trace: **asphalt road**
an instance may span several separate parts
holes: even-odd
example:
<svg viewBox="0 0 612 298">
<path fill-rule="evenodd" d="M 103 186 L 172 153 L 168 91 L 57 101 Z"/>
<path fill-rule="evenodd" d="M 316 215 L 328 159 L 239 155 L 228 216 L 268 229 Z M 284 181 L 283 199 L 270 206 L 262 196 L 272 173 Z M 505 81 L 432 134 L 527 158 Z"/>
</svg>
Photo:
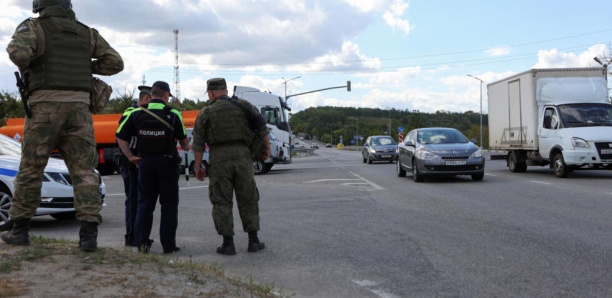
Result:
<svg viewBox="0 0 612 298">
<path fill-rule="evenodd" d="M 404 178 L 397 177 L 395 164 L 383 163 L 369 165 L 361 162 L 360 153 L 324 148 L 315 151 L 315 156 L 296 158 L 291 165 L 275 165 L 270 173 L 256 177 L 260 192 L 261 228 L 260 237 L 268 248 L 258 253 L 247 253 L 247 236 L 242 231 L 236 208 L 235 215 L 237 256 L 221 256 L 214 252 L 221 240 L 214 230 L 208 198 L 208 183 L 181 177 L 178 243 L 184 249 L 178 254 L 183 258 L 218 264 L 229 273 L 252 278 L 258 282 L 273 285 L 284 295 L 298 297 L 612 297 L 612 171 L 573 172 L 568 179 L 558 179 L 546 168 L 528 168 L 527 173 L 510 173 L 502 160 L 487 160 L 485 179 L 478 183 L 467 176 L 427 180 L 422 183 L 414 183 L 410 174 Z M 105 221 L 100 228 L 99 243 L 103 246 L 123 247 L 123 206 L 122 181 L 120 175 L 104 176 L 107 187 L 106 205 L 102 212 Z M 77 239 L 78 225 L 77 221 L 57 221 L 47 216 L 34 219 L 32 234 Z M 159 218 L 157 213 L 152 238 L 158 240 Z M 156 240 L 150 253 L 161 253 L 161 247 Z"/>
</svg>

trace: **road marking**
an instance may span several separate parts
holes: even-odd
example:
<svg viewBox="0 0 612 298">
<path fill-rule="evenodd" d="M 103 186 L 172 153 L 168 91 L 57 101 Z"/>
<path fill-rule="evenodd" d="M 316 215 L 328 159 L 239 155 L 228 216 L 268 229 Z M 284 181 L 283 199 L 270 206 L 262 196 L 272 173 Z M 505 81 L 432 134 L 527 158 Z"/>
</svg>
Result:
<svg viewBox="0 0 612 298">
<path fill-rule="evenodd" d="M 535 183 L 547 185 L 552 185 L 553 183 L 544 182 L 540 181 L 532 181 L 530 182 Z"/>
<path fill-rule="evenodd" d="M 197 189 L 200 188 L 208 188 L 208 185 L 203 185 L 205 186 L 189 187 L 184 187 L 178 188 L 181 190 Z M 114 194 L 105 194 L 105 196 L 125 196 L 125 193 L 116 193 Z"/>
<path fill-rule="evenodd" d="M 380 190 L 384 189 L 384 188 L 371 181 L 368 180 L 356 174 L 356 173 L 351 172 L 349 173 L 357 177 L 359 179 L 318 179 L 316 180 L 306 181 L 303 183 L 310 183 L 329 182 L 339 181 L 337 182 L 346 181 L 348 182 L 340 183 L 340 185 L 350 186 L 351 185 L 362 185 L 360 186 L 366 185 L 370 187 L 360 187 L 359 190 L 364 190 L 368 191 L 375 190 Z"/>
<path fill-rule="evenodd" d="M 372 289 L 372 287 L 376 287 L 380 284 L 377 282 L 372 281 L 368 280 L 351 280 L 351 281 L 373 293 L 379 297 L 384 298 L 398 298 L 401 296 L 394 295 L 390 293 L 385 292 L 384 290 L 376 289 Z"/>
<path fill-rule="evenodd" d="M 360 176 L 353 172 L 349 172 L 353 175 L 357 177 L 363 181 L 367 182 L 369 184 L 374 188 L 378 190 L 380 190 L 384 189 L 384 188 L 378 185 L 373 182 L 366 179 Z"/>
<path fill-rule="evenodd" d="M 317 180 L 307 181 L 303 183 L 316 183 L 320 182 L 335 181 L 359 181 L 359 179 L 319 179 Z"/>
</svg>

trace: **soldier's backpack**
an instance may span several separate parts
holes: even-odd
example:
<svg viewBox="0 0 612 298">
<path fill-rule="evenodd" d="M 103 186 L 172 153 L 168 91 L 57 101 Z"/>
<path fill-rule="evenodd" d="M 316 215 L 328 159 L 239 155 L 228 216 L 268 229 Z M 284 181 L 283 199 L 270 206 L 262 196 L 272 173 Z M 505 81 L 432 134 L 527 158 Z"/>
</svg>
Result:
<svg viewBox="0 0 612 298">
<path fill-rule="evenodd" d="M 109 101 L 112 91 L 112 87 L 100 79 L 96 77 L 92 77 L 92 87 L 90 95 L 90 104 L 89 108 L 91 113 L 96 114 L 101 112 Z"/>
<path fill-rule="evenodd" d="M 237 106 L 242 110 L 247 117 L 252 135 L 247 143 L 250 149 L 252 158 L 255 160 L 259 160 L 262 155 L 264 155 L 266 149 L 265 142 L 265 136 L 258 130 L 256 116 L 247 108 L 237 101 L 237 97 L 232 97 L 227 100 Z"/>
</svg>

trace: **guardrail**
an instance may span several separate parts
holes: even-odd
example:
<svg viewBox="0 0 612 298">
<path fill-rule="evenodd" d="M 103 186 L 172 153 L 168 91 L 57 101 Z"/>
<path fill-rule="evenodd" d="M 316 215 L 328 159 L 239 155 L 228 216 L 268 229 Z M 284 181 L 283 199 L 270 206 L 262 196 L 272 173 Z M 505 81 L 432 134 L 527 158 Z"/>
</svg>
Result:
<svg viewBox="0 0 612 298">
<path fill-rule="evenodd" d="M 295 148 L 292 150 L 292 154 L 297 157 L 308 156 L 310 156 L 314 154 L 314 148 Z"/>
</svg>

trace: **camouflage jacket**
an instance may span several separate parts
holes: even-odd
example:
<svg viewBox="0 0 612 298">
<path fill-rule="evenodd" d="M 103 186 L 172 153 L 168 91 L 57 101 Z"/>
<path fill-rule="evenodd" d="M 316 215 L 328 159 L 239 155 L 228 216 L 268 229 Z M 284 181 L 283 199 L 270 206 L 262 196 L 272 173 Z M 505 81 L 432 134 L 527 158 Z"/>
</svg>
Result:
<svg viewBox="0 0 612 298">
<path fill-rule="evenodd" d="M 21 73 L 28 69 L 32 60 L 44 55 L 44 34 L 37 18 L 29 18 L 18 25 L 7 47 L 7 51 L 10 59 L 19 69 Z M 109 43 L 99 34 L 97 30 L 90 28 L 90 36 L 92 52 L 92 73 L 107 76 L 116 74 L 122 71 L 124 67 L 123 61 L 119 53 L 109 45 Z M 59 96 L 66 101 L 82 101 L 89 104 L 89 93 L 85 92 L 77 91 L 39 90 L 30 95 L 30 103 L 41 101 L 47 101 L 51 100 L 56 101 Z M 40 15 L 57 13 L 56 8 L 48 8 L 42 11 Z M 72 10 L 67 10 L 65 14 L 70 18 L 74 19 L 76 18 Z"/>
</svg>

